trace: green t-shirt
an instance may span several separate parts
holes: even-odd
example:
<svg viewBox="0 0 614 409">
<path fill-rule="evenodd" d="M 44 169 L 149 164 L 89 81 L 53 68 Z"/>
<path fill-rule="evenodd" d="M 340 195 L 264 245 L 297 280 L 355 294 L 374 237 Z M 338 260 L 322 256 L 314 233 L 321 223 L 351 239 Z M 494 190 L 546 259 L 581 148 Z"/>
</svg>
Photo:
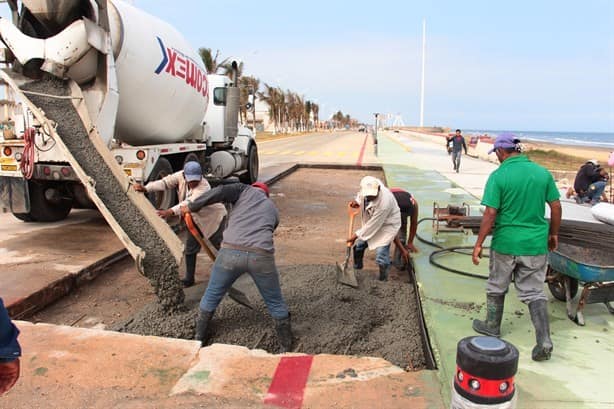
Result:
<svg viewBox="0 0 614 409">
<path fill-rule="evenodd" d="M 516 155 L 508 158 L 489 176 L 481 204 L 496 209 L 497 213 L 491 248 L 500 253 L 519 256 L 524 255 L 539 255 L 548 253 L 547 241 L 548 241 L 549 224 L 545 217 L 545 203 L 559 200 L 559 193 L 552 176 L 548 170 L 532 162 L 524 155 Z"/>
</svg>

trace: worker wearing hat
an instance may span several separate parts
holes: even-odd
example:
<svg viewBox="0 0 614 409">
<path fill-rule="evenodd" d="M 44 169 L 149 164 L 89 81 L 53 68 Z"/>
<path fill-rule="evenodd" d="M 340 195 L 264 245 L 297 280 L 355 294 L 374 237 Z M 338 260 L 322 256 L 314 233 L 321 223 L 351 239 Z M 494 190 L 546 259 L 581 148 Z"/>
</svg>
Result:
<svg viewBox="0 0 614 409">
<path fill-rule="evenodd" d="M 353 245 L 354 268 L 358 270 L 363 268 L 363 260 L 364 252 L 367 248 L 376 251 L 376 263 L 379 269 L 379 281 L 387 281 L 391 263 L 390 256 L 390 246 L 393 241 L 399 240 L 397 235 L 401 226 L 401 220 L 400 209 L 392 192 L 377 178 L 370 176 L 365 176 L 360 183 L 360 189 L 355 200 L 349 204 L 355 208 L 362 207 L 362 227 L 356 231 L 347 242 Z M 407 261 L 408 253 L 404 246 L 399 242 L 398 247 L 403 253 L 403 258 Z"/>
<path fill-rule="evenodd" d="M 499 337 L 505 297 L 513 278 L 519 299 L 528 305 L 532 322 L 535 328 L 536 344 L 532 352 L 532 359 L 538 361 L 549 360 L 553 346 L 550 336 L 546 296 L 543 288 L 546 274 L 548 251 L 556 250 L 562 213 L 558 190 L 549 171 L 531 161 L 521 153 L 520 141 L 512 134 L 506 133 L 496 137 L 492 151 L 502 164 L 488 178 L 481 203 L 485 208 L 478 236 L 472 254 L 473 263 L 477 265 L 482 255 L 483 243 L 494 227 L 489 260 L 489 275 L 486 287 L 487 298 L 486 311 L 486 320 L 473 320 L 473 329 L 480 334 Z M 550 208 L 550 222 L 544 218 L 546 202 Z"/>
<path fill-rule="evenodd" d="M 248 273 L 255 283 L 271 315 L 275 321 L 275 327 L 282 352 L 291 351 L 293 339 L 289 311 L 281 292 L 279 274 L 275 264 L 273 234 L 279 223 L 278 210 L 269 198 L 269 188 L 265 183 L 257 182 L 252 185 L 237 183 L 219 186 L 195 198 L 188 201 L 187 205 L 182 206 L 182 212 L 197 212 L 204 207 L 216 203 L 226 203 L 232 205 L 228 218 L 228 226 L 224 232 L 221 247 L 212 269 L 208 285 L 199 305 L 199 312 L 196 324 L 195 338 L 205 344 L 207 337 L 207 329 L 218 305 L 233 283 L 244 273 Z"/>
<path fill-rule="evenodd" d="M 574 182 L 574 189 L 576 193 L 575 199 L 578 204 L 585 203 L 589 203 L 593 205 L 599 203 L 606 187 L 607 174 L 604 169 L 601 168 L 599 162 L 595 159 L 591 159 L 581 166 L 576 175 Z"/>
<path fill-rule="evenodd" d="M 210 190 L 211 186 L 203 176 L 200 164 L 195 161 L 187 161 L 182 170 L 155 181 L 150 182 L 146 185 L 134 184 L 134 190 L 141 192 L 158 192 L 170 189 L 176 189 L 179 203 L 169 209 L 161 209 L 157 211 L 160 216 L 166 218 L 173 216 L 181 216 L 180 206 L 189 200 L 195 198 Z M 214 247 L 219 248 L 225 224 L 226 209 L 223 205 L 218 203 L 207 207 L 195 214 L 196 221 L 201 229 L 204 236 L 209 238 Z M 194 237 L 188 232 L 185 249 L 185 277 L 181 280 L 185 288 L 194 285 L 197 254 L 201 250 L 200 245 Z"/>
</svg>

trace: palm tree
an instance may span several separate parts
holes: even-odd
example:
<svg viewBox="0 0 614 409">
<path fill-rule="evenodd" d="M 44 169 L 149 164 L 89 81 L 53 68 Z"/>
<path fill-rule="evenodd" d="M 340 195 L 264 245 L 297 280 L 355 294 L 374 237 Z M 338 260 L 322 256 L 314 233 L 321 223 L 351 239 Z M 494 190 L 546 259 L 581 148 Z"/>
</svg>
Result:
<svg viewBox="0 0 614 409">
<path fill-rule="evenodd" d="M 312 113 L 313 111 L 314 124 L 316 128 L 317 129 L 319 125 L 319 105 L 313 102 L 311 104 Z"/>
<path fill-rule="evenodd" d="M 260 80 L 252 76 L 245 76 L 240 78 L 239 82 L 240 86 L 240 112 L 241 120 L 245 119 L 245 123 L 247 123 L 247 108 L 246 108 L 249 98 L 250 92 L 254 97 L 259 93 Z M 255 129 L 255 109 L 252 108 L 253 118 L 253 125 Z M 255 100 L 252 102 L 255 103 Z"/>
<path fill-rule="evenodd" d="M 285 97 L 283 92 L 280 88 L 269 85 L 269 84 L 264 83 L 265 91 L 263 92 L 258 92 L 258 97 L 264 101 L 269 105 L 269 115 L 272 120 L 274 124 L 274 133 L 277 133 L 282 122 L 282 112 L 285 112 Z"/>
<path fill-rule="evenodd" d="M 220 65 L 217 60 L 220 53 L 218 49 L 213 57 L 211 48 L 207 48 L 201 47 L 198 52 L 205 66 L 206 70 L 208 74 L 212 74 L 216 73 Z"/>
</svg>

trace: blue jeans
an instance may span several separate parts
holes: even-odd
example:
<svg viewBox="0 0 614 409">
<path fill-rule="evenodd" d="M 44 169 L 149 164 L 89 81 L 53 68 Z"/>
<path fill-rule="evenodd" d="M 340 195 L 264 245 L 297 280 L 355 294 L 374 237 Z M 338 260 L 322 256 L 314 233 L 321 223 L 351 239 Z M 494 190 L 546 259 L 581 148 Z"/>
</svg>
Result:
<svg viewBox="0 0 614 409">
<path fill-rule="evenodd" d="M 599 203 L 602 195 L 606 187 L 606 181 L 597 181 L 588 186 L 588 190 L 583 198 L 587 202 L 589 201 L 594 204 Z"/>
<path fill-rule="evenodd" d="M 452 161 L 454 166 L 454 170 L 459 170 L 461 161 L 462 151 L 457 151 L 459 152 L 453 151 L 452 154 Z"/>
<path fill-rule="evenodd" d="M 376 264 L 379 266 L 388 266 L 391 264 L 390 257 L 390 244 L 376 248 Z M 357 251 L 365 251 L 368 246 L 368 242 L 358 239 L 357 239 L 354 245 Z"/>
<path fill-rule="evenodd" d="M 280 287 L 279 276 L 275 263 L 274 255 L 223 248 L 219 252 L 213 267 L 206 291 L 200 302 L 200 309 L 207 312 L 213 312 L 217 307 L 228 290 L 237 279 L 244 273 L 248 273 L 253 279 L 273 319 L 283 319 L 288 317 L 288 308 L 282 296 Z"/>
</svg>

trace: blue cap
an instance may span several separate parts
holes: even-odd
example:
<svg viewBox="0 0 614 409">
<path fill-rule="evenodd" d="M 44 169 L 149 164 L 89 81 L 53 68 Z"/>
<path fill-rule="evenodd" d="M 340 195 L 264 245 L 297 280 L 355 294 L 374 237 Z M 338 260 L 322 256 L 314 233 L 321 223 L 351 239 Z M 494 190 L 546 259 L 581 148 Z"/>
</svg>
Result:
<svg viewBox="0 0 614 409">
<path fill-rule="evenodd" d="M 185 164 L 183 169 L 185 178 L 187 182 L 196 181 L 200 181 L 202 178 L 202 171 L 201 167 L 199 163 L 195 161 L 190 161 Z"/>
<path fill-rule="evenodd" d="M 516 148 L 518 143 L 521 141 L 512 133 L 503 133 L 498 135 L 495 140 L 493 148 L 488 152 L 489 154 L 494 152 L 496 149 L 501 148 L 507 149 L 508 148 Z"/>
</svg>

